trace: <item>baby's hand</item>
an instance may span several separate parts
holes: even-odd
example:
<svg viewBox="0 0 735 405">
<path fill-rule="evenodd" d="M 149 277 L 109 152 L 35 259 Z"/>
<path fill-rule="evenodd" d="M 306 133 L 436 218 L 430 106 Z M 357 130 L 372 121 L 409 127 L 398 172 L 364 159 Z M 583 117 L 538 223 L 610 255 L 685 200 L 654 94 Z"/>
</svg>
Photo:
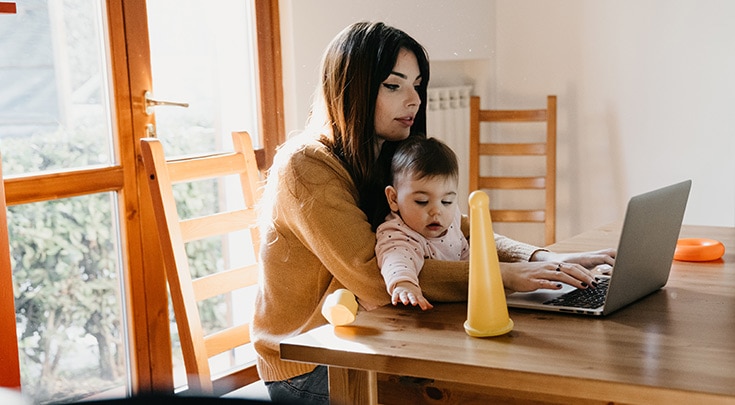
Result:
<svg viewBox="0 0 735 405">
<path fill-rule="evenodd" d="M 396 306 L 399 302 L 405 305 L 419 306 L 423 310 L 431 309 L 433 306 L 422 294 L 420 287 L 410 282 L 404 281 L 396 284 L 392 294 L 392 304 Z"/>
</svg>

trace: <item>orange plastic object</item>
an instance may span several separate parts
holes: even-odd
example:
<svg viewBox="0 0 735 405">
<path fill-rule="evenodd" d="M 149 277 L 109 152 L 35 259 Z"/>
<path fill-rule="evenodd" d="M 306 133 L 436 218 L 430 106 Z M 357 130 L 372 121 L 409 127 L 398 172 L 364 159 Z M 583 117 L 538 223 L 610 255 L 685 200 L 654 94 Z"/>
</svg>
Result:
<svg viewBox="0 0 735 405">
<path fill-rule="evenodd" d="M 701 238 L 684 238 L 678 240 L 674 255 L 674 260 L 687 261 L 696 261 L 696 262 L 717 260 L 722 257 L 725 251 L 724 245 L 719 241 L 711 239 Z"/>
<path fill-rule="evenodd" d="M 0 2 L 0 13 L 15 14 L 17 13 L 17 9 L 16 2 Z"/>
</svg>

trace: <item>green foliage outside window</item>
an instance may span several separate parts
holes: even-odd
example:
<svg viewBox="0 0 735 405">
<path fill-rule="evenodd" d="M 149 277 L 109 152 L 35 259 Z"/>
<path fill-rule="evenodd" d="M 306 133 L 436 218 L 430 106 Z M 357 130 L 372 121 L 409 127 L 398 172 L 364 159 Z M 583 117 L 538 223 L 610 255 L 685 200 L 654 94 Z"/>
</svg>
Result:
<svg viewBox="0 0 735 405">
<path fill-rule="evenodd" d="M 9 207 L 8 215 L 23 390 L 37 403 L 74 401 L 92 393 L 123 386 L 126 380 L 126 366 L 125 319 L 122 301 L 116 213 L 116 195 L 111 192 Z M 71 134 L 62 132 L 14 139 L 3 138 L 1 146 L 4 151 L 33 151 L 33 153 L 4 153 L 3 166 L 15 172 L 42 172 L 63 162 L 63 167 L 84 167 L 89 164 L 89 156 L 98 156 L 101 152 L 91 130 Z M 212 183 L 176 190 L 180 212 L 185 218 L 193 211 L 213 206 L 216 202 L 216 184 Z M 188 247 L 193 273 L 204 274 L 213 271 L 222 256 L 219 241 L 201 241 Z M 224 316 L 216 309 L 222 305 L 221 301 L 207 302 L 202 306 L 202 317 L 210 326 L 224 323 Z M 172 334 L 177 335 L 172 325 Z"/>
</svg>

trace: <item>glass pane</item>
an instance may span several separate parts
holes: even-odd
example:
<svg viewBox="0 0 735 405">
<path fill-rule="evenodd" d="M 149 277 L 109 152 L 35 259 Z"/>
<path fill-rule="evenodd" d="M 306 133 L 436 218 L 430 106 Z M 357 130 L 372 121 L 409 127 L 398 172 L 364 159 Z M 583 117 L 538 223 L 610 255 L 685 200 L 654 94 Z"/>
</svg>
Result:
<svg viewBox="0 0 735 405">
<path fill-rule="evenodd" d="M 106 391 L 108 396 L 125 397 L 128 381 L 126 343 L 122 312 L 118 233 L 113 213 L 117 212 L 114 192 L 9 207 L 8 213 L 22 382 L 22 391 L 37 403 L 62 402 L 81 399 Z"/>
<path fill-rule="evenodd" d="M 258 148 L 256 93 L 254 69 L 252 1 L 232 0 L 219 0 L 213 3 L 195 0 L 158 0 L 147 3 L 151 65 L 153 80 L 152 97 L 157 100 L 188 103 L 190 107 L 160 106 L 155 107 L 155 114 L 157 137 L 161 139 L 168 154 L 182 155 L 230 148 L 231 143 L 230 132 L 235 131 L 247 131 L 253 139 L 254 145 Z"/>
<path fill-rule="evenodd" d="M 90 165 L 108 165 L 112 163 L 109 88 L 105 30 L 106 14 L 103 1 L 77 0 L 52 1 L 42 0 L 29 0 L 17 3 L 18 14 L 0 14 L 0 113 L 0 148 L 3 152 L 4 172 L 8 175 L 73 168 Z"/>
<path fill-rule="evenodd" d="M 93 195 L 10 207 L 8 212 L 23 393 L 36 403 L 65 402 L 102 395 L 125 396 L 130 386 L 128 356 L 122 303 L 116 199 L 115 193 Z M 30 0 L 17 3 L 17 14 L 0 15 L 0 140 L 5 175 L 31 174 L 113 164 L 111 107 L 105 2 L 101 0 Z"/>
</svg>

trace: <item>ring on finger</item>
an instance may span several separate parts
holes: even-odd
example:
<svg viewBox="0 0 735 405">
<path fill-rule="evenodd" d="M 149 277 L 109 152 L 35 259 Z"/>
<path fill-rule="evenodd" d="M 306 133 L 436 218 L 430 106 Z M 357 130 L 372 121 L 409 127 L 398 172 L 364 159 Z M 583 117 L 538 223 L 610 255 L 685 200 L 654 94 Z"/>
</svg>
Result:
<svg viewBox="0 0 735 405">
<path fill-rule="evenodd" d="M 562 270 L 562 265 L 560 262 L 557 266 L 556 271 L 559 272 Z"/>
</svg>

